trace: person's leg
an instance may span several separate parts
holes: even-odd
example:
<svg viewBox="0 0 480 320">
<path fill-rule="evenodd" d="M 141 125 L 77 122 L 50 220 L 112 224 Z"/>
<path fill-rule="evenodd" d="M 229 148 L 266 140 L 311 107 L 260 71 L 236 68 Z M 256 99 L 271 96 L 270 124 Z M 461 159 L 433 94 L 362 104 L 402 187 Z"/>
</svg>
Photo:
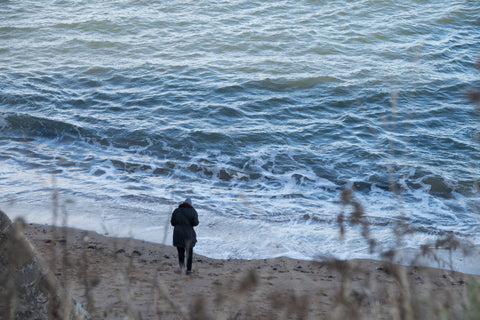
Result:
<svg viewBox="0 0 480 320">
<path fill-rule="evenodd" d="M 179 264 L 181 271 L 182 271 L 185 265 L 185 248 L 179 247 L 177 247 L 178 257 Z"/>
<path fill-rule="evenodd" d="M 193 248 L 188 248 L 187 253 L 188 254 L 187 259 L 187 272 L 190 273 L 191 273 L 192 269 L 193 253 Z"/>
</svg>

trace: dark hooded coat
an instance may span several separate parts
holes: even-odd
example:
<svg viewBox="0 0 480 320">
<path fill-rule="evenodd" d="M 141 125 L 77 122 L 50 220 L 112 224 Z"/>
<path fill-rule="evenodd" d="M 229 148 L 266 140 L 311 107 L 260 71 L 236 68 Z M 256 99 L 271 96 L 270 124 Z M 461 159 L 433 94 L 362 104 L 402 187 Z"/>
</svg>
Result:
<svg viewBox="0 0 480 320">
<path fill-rule="evenodd" d="M 177 207 L 172 214 L 171 220 L 171 224 L 174 228 L 173 237 L 173 244 L 175 247 L 188 248 L 188 247 L 193 248 L 197 242 L 196 235 L 195 231 L 193 227 L 199 225 L 198 215 L 195 209 L 188 203 L 184 202 Z"/>
</svg>

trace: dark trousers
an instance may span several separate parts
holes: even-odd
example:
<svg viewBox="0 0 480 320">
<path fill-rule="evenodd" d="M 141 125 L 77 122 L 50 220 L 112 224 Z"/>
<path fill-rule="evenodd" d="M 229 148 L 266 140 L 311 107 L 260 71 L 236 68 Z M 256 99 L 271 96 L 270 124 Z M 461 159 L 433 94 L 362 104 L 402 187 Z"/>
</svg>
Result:
<svg viewBox="0 0 480 320">
<path fill-rule="evenodd" d="M 185 264 L 185 253 L 187 250 L 187 271 L 191 271 L 192 270 L 193 252 L 193 248 L 188 248 L 188 250 L 182 247 L 177 247 L 179 263 L 182 268 Z"/>
</svg>

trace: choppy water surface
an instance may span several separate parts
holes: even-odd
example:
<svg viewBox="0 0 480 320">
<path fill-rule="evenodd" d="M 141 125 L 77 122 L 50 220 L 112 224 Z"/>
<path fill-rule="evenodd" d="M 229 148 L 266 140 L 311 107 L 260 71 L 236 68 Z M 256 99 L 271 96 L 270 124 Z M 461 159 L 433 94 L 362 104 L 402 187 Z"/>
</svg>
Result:
<svg viewBox="0 0 480 320">
<path fill-rule="evenodd" d="M 24 215 L 29 222 L 60 223 L 67 212 L 67 224 L 76 227 L 170 243 L 168 221 L 171 210 L 186 196 L 192 197 L 200 215 L 198 252 L 212 257 L 259 258 L 283 255 L 307 259 L 328 254 L 340 257 L 369 257 L 368 246 L 358 227 L 348 225 L 345 240 L 340 242 L 336 216 L 345 209 L 340 203 L 340 191 L 353 184 L 380 247 L 413 248 L 448 232 L 479 245 L 479 194 L 474 185 L 479 176 L 478 115 L 463 93 L 480 80 L 475 64 L 480 54 L 480 3 L 473 1 L 267 1 L 121 1 L 0 1 L 0 43 L 0 200 L 2 208 L 12 216 Z M 397 244 L 392 230 L 403 216 L 409 219 L 413 233 Z M 59 195 L 58 219 L 52 214 L 54 189 Z"/>
</svg>

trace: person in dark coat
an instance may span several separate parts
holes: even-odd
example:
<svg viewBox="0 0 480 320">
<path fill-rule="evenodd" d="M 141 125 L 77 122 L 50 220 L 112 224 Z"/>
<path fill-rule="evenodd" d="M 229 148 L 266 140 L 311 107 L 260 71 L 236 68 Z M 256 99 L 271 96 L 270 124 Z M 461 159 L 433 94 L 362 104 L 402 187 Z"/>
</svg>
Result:
<svg viewBox="0 0 480 320">
<path fill-rule="evenodd" d="M 173 237 L 173 245 L 177 247 L 180 270 L 181 274 L 183 272 L 185 265 L 185 253 L 187 253 L 187 274 L 192 274 L 193 248 L 197 241 L 195 231 L 193 227 L 199 225 L 198 215 L 192 204 L 191 198 L 188 198 L 173 211 L 171 219 L 171 224 L 174 228 Z"/>
</svg>

